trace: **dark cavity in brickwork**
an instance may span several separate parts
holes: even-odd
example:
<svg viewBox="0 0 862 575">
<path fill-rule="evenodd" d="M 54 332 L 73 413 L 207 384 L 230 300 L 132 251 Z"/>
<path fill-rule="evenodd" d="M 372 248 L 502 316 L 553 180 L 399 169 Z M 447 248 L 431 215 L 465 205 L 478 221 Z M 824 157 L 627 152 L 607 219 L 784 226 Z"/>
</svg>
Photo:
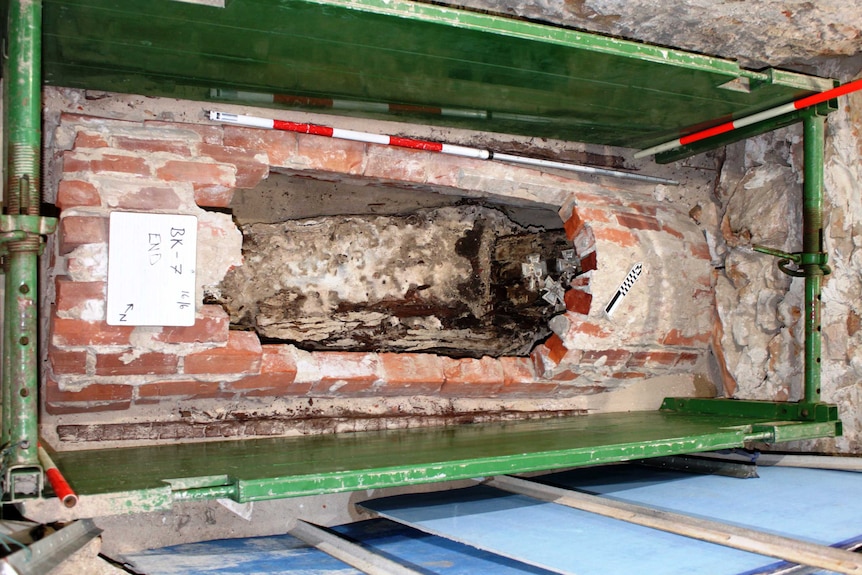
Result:
<svg viewBox="0 0 862 575">
<path fill-rule="evenodd" d="M 314 183 L 315 193 L 294 181 L 268 182 L 267 194 L 238 196 L 234 212 L 244 234 L 243 265 L 232 270 L 209 300 L 224 305 L 235 328 L 255 330 L 264 342 L 287 342 L 308 350 L 423 352 L 459 357 L 526 355 L 550 334 L 547 324 L 555 308 L 542 298 L 541 289 L 530 289 L 520 266 L 532 254 L 539 254 L 552 270 L 562 251 L 571 248 L 555 210 L 478 203 L 461 197 L 351 184 Z M 279 197 L 285 206 L 273 203 Z"/>
</svg>

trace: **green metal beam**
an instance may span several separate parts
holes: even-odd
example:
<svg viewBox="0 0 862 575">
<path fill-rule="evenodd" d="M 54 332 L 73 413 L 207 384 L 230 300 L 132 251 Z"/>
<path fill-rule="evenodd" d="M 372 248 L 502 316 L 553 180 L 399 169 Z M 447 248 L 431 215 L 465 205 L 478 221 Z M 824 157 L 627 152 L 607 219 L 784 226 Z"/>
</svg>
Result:
<svg viewBox="0 0 862 575">
<path fill-rule="evenodd" d="M 832 436 L 841 433 L 836 412 L 827 406 L 811 408 L 812 421 L 796 421 L 802 410 L 783 412 L 785 404 L 737 402 L 747 414 L 741 414 L 720 401 L 669 399 L 665 411 L 601 414 L 564 418 L 314 436 L 270 438 L 223 442 L 90 450 L 58 453 L 52 456 L 80 497 L 80 512 L 86 514 L 89 500 L 101 500 L 100 509 L 115 512 L 147 511 L 170 508 L 173 502 L 225 498 L 241 502 L 410 485 L 541 470 L 547 470 L 740 447 L 752 442 L 773 442 Z"/>
<path fill-rule="evenodd" d="M 402 111 L 394 114 L 336 107 L 323 110 L 331 113 L 612 145 L 644 147 L 678 136 L 681 130 L 715 120 L 758 112 L 832 87 L 833 81 L 801 74 L 744 70 L 734 61 L 536 23 L 406 0 L 232 0 L 220 8 L 163 0 L 45 0 L 45 82 L 54 85 L 214 102 L 220 93 L 255 92 L 261 98 L 222 100 L 237 104 L 284 107 L 270 97 L 275 94 L 378 104 L 405 104 L 418 108 L 441 108 L 458 113 L 425 114 Z"/>
<path fill-rule="evenodd" d="M 803 248 L 801 256 L 801 268 L 805 278 L 805 344 L 804 367 L 804 401 L 810 403 L 819 402 L 821 395 L 821 292 L 823 275 L 827 272 L 823 236 L 823 194 L 825 127 L 826 118 L 811 112 L 803 120 L 804 171 L 803 178 Z"/>
<path fill-rule="evenodd" d="M 8 7 L 7 45 L 8 57 L 5 62 L 4 127 L 8 153 L 5 194 L 5 214 L 0 228 L 5 270 L 3 418 L 2 426 L 4 481 L 4 493 L 8 500 L 41 496 L 42 471 L 37 454 L 38 432 L 38 314 L 37 263 L 42 244 L 40 232 L 51 228 L 51 224 L 40 219 L 41 97 L 41 31 L 42 5 L 40 0 L 11 0 Z"/>
<path fill-rule="evenodd" d="M 798 403 L 727 399 L 675 398 L 666 398 L 663 403 L 661 409 L 667 411 L 682 413 L 763 419 L 771 421 L 828 422 L 835 422 L 840 424 L 837 407 L 831 404 L 802 402 Z"/>
</svg>

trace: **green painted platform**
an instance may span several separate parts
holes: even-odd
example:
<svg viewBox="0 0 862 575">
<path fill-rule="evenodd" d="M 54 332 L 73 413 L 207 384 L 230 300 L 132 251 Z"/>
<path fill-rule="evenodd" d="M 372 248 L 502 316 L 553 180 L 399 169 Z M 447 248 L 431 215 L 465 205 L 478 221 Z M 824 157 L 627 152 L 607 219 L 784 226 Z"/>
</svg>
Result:
<svg viewBox="0 0 862 575">
<path fill-rule="evenodd" d="M 582 416 L 538 420 L 312 436 L 288 437 L 68 452 L 57 454 L 56 462 L 84 503 L 89 495 L 109 499 L 112 511 L 133 511 L 169 508 L 175 500 L 227 498 L 242 502 L 428 483 L 495 475 L 573 467 L 653 457 L 740 447 L 751 441 L 772 442 L 840 435 L 840 423 L 827 413 L 826 421 L 778 421 L 781 417 L 759 417 L 673 411 L 653 411 Z"/>
<path fill-rule="evenodd" d="M 46 84 L 204 101 L 283 107 L 259 95 L 281 95 L 412 106 L 393 114 L 362 106 L 319 107 L 318 111 L 609 145 L 644 147 L 734 118 L 743 117 L 834 86 L 832 80 L 773 69 L 747 71 L 733 61 L 520 20 L 405 0 L 229 0 L 223 8 L 165 0 L 44 0 L 44 79 Z M 257 98 L 218 98 L 218 90 L 254 92 Z M 448 113 L 417 113 L 414 108 L 444 108 Z"/>
</svg>

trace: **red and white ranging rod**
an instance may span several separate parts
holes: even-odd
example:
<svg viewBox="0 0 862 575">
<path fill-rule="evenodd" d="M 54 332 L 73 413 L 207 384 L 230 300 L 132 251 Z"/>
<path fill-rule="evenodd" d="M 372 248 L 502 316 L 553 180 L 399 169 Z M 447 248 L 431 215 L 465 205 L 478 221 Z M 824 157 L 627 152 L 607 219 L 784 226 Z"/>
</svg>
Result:
<svg viewBox="0 0 862 575">
<path fill-rule="evenodd" d="M 756 123 L 815 105 L 862 89 L 862 78 L 817 94 L 736 120 L 727 122 L 674 140 L 645 149 L 634 154 L 634 158 L 641 158 L 667 151 Z"/>
<path fill-rule="evenodd" d="M 354 141 L 435 152 L 469 158 L 487 160 L 496 160 L 532 166 L 614 177 L 670 185 L 679 185 L 674 180 L 627 172 L 566 163 L 493 152 L 489 150 L 416 139 L 354 131 L 307 123 L 300 123 L 214 111 L 208 111 L 209 120 L 244 126 L 309 134 Z"/>
</svg>

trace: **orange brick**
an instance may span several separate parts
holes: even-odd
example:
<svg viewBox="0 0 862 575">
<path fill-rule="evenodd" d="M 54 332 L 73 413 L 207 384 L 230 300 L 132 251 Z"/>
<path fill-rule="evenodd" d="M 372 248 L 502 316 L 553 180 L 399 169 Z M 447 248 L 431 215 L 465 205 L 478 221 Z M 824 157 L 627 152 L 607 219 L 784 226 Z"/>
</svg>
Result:
<svg viewBox="0 0 862 575">
<path fill-rule="evenodd" d="M 597 251 L 592 251 L 592 252 L 582 257 L 581 258 L 581 268 L 583 272 L 593 271 L 597 269 Z"/>
<path fill-rule="evenodd" d="M 106 296 L 106 282 L 76 282 L 71 280 L 66 276 L 59 276 L 55 279 L 56 307 L 57 311 L 62 312 L 71 312 L 76 310 L 80 310 L 93 301 L 104 301 Z"/>
<path fill-rule="evenodd" d="M 127 193 L 119 197 L 117 207 L 122 209 L 145 210 L 170 210 L 177 209 L 181 204 L 181 200 L 175 191 L 171 188 L 151 187 L 146 187 L 132 193 Z"/>
<path fill-rule="evenodd" d="M 544 343 L 548 350 L 548 356 L 551 361 L 556 364 L 559 364 L 568 351 L 560 337 L 556 334 L 552 334 Z"/>
<path fill-rule="evenodd" d="M 267 164 L 271 166 L 286 166 L 290 164 L 292 159 L 297 154 L 297 134 L 291 132 L 254 129 L 234 126 L 225 126 L 223 141 L 225 146 L 240 148 L 267 155 L 268 160 Z"/>
<path fill-rule="evenodd" d="M 698 362 L 701 356 L 700 354 L 687 352 L 679 353 L 675 367 L 679 368 L 682 367 L 694 367 Z"/>
<path fill-rule="evenodd" d="M 622 349 L 610 349 L 608 350 L 585 350 L 582 355 L 579 364 L 582 365 L 594 365 L 599 364 L 609 366 L 616 366 L 625 365 L 632 356 L 632 352 Z"/>
<path fill-rule="evenodd" d="M 697 333 L 690 335 L 684 335 L 679 329 L 671 329 L 668 333 L 662 340 L 662 345 L 673 346 L 698 347 L 703 347 L 710 342 L 712 336 L 712 332 Z"/>
<path fill-rule="evenodd" d="M 297 158 L 290 159 L 293 163 L 304 158 L 308 163 L 308 169 L 313 169 L 333 172 L 360 175 L 363 171 L 363 163 L 366 157 L 366 143 L 332 139 L 314 135 L 298 134 L 297 139 Z M 396 174 L 402 173 L 404 160 L 398 161 L 393 158 L 390 167 L 380 166 L 381 174 L 365 174 L 370 176 L 385 177 L 384 173 L 389 173 L 390 168 L 396 171 L 391 175 L 396 179 L 403 179 Z M 405 153 L 410 154 L 408 150 L 393 150 L 382 148 L 384 156 L 390 156 L 390 153 L 401 152 L 401 158 Z M 415 181 L 410 178 L 402 178 L 408 181 Z M 424 167 L 422 179 L 424 183 Z"/>
<path fill-rule="evenodd" d="M 74 146 L 75 149 L 87 148 L 91 149 L 109 147 L 109 144 L 105 137 L 101 134 L 96 132 L 92 132 L 78 131 L 75 137 Z"/>
<path fill-rule="evenodd" d="M 68 150 L 63 152 L 63 170 L 65 173 L 90 172 L 90 160 L 82 153 L 78 153 Z"/>
<path fill-rule="evenodd" d="M 219 382 L 209 382 L 190 380 L 171 381 L 167 380 L 149 383 L 138 386 L 138 399 L 147 399 L 176 396 L 184 396 L 197 399 L 220 397 L 223 395 L 220 390 L 220 386 Z"/>
<path fill-rule="evenodd" d="M 452 187 L 458 187 L 463 170 L 462 164 L 455 158 L 449 157 L 443 154 L 436 154 L 429 158 L 426 164 L 427 171 L 426 176 L 426 182 L 429 184 Z"/>
<path fill-rule="evenodd" d="M 234 186 L 208 185 L 204 185 L 194 184 L 194 199 L 196 204 L 201 207 L 220 208 L 229 208 L 234 195 Z"/>
<path fill-rule="evenodd" d="M 235 167 L 225 164 L 190 161 L 171 160 L 166 162 L 163 166 L 157 169 L 156 173 L 158 177 L 165 181 L 177 181 L 203 185 L 217 185 L 232 188 L 235 184 Z"/>
<path fill-rule="evenodd" d="M 101 205 L 101 198 L 96 187 L 88 182 L 64 179 L 59 183 L 57 195 L 56 205 L 59 209 L 63 210 L 74 207 L 87 206 L 97 206 Z"/>
<path fill-rule="evenodd" d="M 710 261 L 712 258 L 709 248 L 706 242 L 700 242 L 698 243 L 692 244 L 689 246 L 689 250 L 692 256 L 696 258 L 705 260 Z"/>
<path fill-rule="evenodd" d="M 679 355 L 676 351 L 655 350 L 643 351 L 634 352 L 628 362 L 629 368 L 648 367 L 671 367 L 675 365 L 678 359 Z"/>
<path fill-rule="evenodd" d="M 80 245 L 108 242 L 108 219 L 95 216 L 67 216 L 60 219 L 59 240 L 59 250 L 61 255 L 68 254 Z"/>
<path fill-rule="evenodd" d="M 570 384 L 581 378 L 581 375 L 571 369 L 564 369 L 553 374 L 550 380 L 554 382 L 558 382 L 561 384 Z M 558 392 L 563 390 L 567 387 L 571 387 L 568 385 L 558 385 Z"/>
<path fill-rule="evenodd" d="M 404 353 L 380 353 L 379 357 L 382 363 L 386 381 L 390 383 L 398 384 L 427 383 L 443 384 L 444 379 L 443 364 L 439 356 L 432 354 Z"/>
<path fill-rule="evenodd" d="M 284 345 L 276 344 L 262 345 L 262 351 L 261 374 L 290 374 L 295 376 L 297 372 L 297 365 L 294 357 Z"/>
<path fill-rule="evenodd" d="M 191 155 L 191 151 L 188 143 L 176 140 L 159 139 L 132 138 L 124 136 L 114 136 L 113 141 L 114 147 L 119 149 L 144 153 L 156 153 L 160 152 L 180 155 L 187 157 Z"/>
<path fill-rule="evenodd" d="M 133 393 L 133 387 L 128 385 L 120 384 L 102 384 L 94 383 L 84 387 L 77 391 L 61 390 L 57 382 L 50 379 L 46 383 L 46 400 L 53 403 L 60 402 L 91 402 L 114 401 L 130 401 Z"/>
<path fill-rule="evenodd" d="M 308 395 L 312 388 L 311 382 L 295 382 L 295 373 L 286 372 L 282 373 L 269 373 L 246 377 L 235 381 L 225 383 L 224 388 L 229 391 L 240 392 L 244 396 L 267 396 L 271 397 L 280 396 L 292 397 Z"/>
<path fill-rule="evenodd" d="M 188 374 L 231 373 L 259 373 L 262 351 L 258 336 L 252 332 L 230 331 L 226 346 L 187 355 L 184 360 L 184 373 Z"/>
<path fill-rule="evenodd" d="M 500 357 L 499 361 L 503 370 L 503 385 L 499 392 L 500 396 L 511 397 L 550 397 L 555 395 L 558 386 L 556 382 L 536 380 L 534 361 L 528 357 Z"/>
<path fill-rule="evenodd" d="M 52 347 L 49 351 L 48 356 L 52 369 L 53 373 L 59 375 L 84 375 L 87 373 L 86 364 L 88 355 L 86 351 L 75 351 L 63 350 Z"/>
<path fill-rule="evenodd" d="M 467 358 L 455 360 L 449 360 L 444 368 L 445 381 L 440 391 L 440 395 L 454 397 L 492 397 L 497 395 L 503 386 L 504 380 L 503 368 L 498 360 L 488 357 L 477 359 Z"/>
<path fill-rule="evenodd" d="M 577 236 L 583 227 L 584 223 L 580 216 L 577 208 L 573 206 L 571 216 L 564 222 L 564 229 L 569 240 L 573 241 Z"/>
<path fill-rule="evenodd" d="M 197 311 L 194 326 L 179 326 L 163 327 L 160 333 L 154 336 L 154 340 L 169 343 L 226 343 L 229 335 L 229 317 L 222 307 L 217 305 L 203 305 Z"/>
<path fill-rule="evenodd" d="M 95 374 L 102 376 L 171 374 L 176 373 L 178 360 L 177 355 L 158 353 L 144 353 L 133 359 L 129 360 L 125 359 L 132 350 L 122 353 L 100 354 L 96 356 L 96 363 Z"/>
<path fill-rule="evenodd" d="M 112 154 L 103 154 L 101 158 L 92 159 L 89 163 L 89 170 L 96 173 L 115 172 L 140 175 L 150 175 L 151 171 L 150 167 L 146 160 L 141 157 Z"/>
<path fill-rule="evenodd" d="M 661 231 L 670 235 L 678 239 L 684 239 L 684 234 L 673 228 L 665 224 L 661 224 Z"/>
<path fill-rule="evenodd" d="M 185 123 L 169 122 L 158 120 L 147 120 L 143 123 L 145 127 L 162 128 L 167 128 L 178 132 L 178 136 L 188 134 L 188 139 L 190 140 L 195 137 L 199 138 L 203 143 L 210 144 L 221 144 L 223 137 L 223 127 L 216 125 L 192 124 Z"/>
<path fill-rule="evenodd" d="M 599 240 L 613 243 L 623 247 L 628 247 L 636 245 L 638 242 L 637 237 L 629 230 L 603 226 L 592 229 L 598 241 Z"/>
<path fill-rule="evenodd" d="M 592 295 L 588 292 L 573 288 L 566 291 L 564 295 L 564 302 L 568 311 L 584 315 L 588 315 L 590 310 L 592 299 Z"/>
<path fill-rule="evenodd" d="M 381 395 L 400 395 L 423 394 L 428 395 L 438 393 L 444 381 L 443 362 L 440 357 L 432 354 L 402 353 L 383 353 L 379 355 L 383 369 L 385 384 L 381 389 Z"/>
<path fill-rule="evenodd" d="M 626 371 L 624 372 L 616 372 L 611 375 L 612 378 L 624 380 L 629 379 L 635 379 L 647 377 L 645 373 L 632 371 Z"/>
<path fill-rule="evenodd" d="M 629 208 L 641 214 L 648 216 L 654 216 L 657 214 L 657 210 L 656 206 L 647 205 L 635 202 L 629 202 L 625 205 Z"/>
<path fill-rule="evenodd" d="M 536 379 L 533 361 L 528 357 L 505 356 L 498 359 L 503 372 L 503 380 L 505 384 L 526 384 L 533 383 Z"/>
<path fill-rule="evenodd" d="M 236 169 L 236 176 L 235 187 L 240 188 L 252 188 L 268 176 L 271 167 L 266 163 L 260 162 L 256 157 L 259 151 L 240 148 L 208 144 L 204 143 L 199 146 L 199 152 L 201 156 L 211 158 L 219 163 L 235 165 Z"/>
<path fill-rule="evenodd" d="M 129 345 L 132 332 L 134 328 L 130 326 L 111 326 L 102 320 L 93 322 L 77 319 L 70 319 L 54 317 L 52 321 L 52 343 L 56 346 L 122 345 Z"/>
<path fill-rule="evenodd" d="M 611 221 L 608 211 L 600 209 L 578 206 L 577 208 L 579 216 L 586 222 L 596 222 L 607 223 Z"/>
<path fill-rule="evenodd" d="M 315 357 L 318 367 L 319 380 L 312 385 L 311 393 L 315 395 L 328 396 L 355 395 L 363 395 L 372 394 L 374 383 L 379 380 L 378 370 L 379 360 L 376 354 L 357 352 L 315 352 Z"/>
</svg>

